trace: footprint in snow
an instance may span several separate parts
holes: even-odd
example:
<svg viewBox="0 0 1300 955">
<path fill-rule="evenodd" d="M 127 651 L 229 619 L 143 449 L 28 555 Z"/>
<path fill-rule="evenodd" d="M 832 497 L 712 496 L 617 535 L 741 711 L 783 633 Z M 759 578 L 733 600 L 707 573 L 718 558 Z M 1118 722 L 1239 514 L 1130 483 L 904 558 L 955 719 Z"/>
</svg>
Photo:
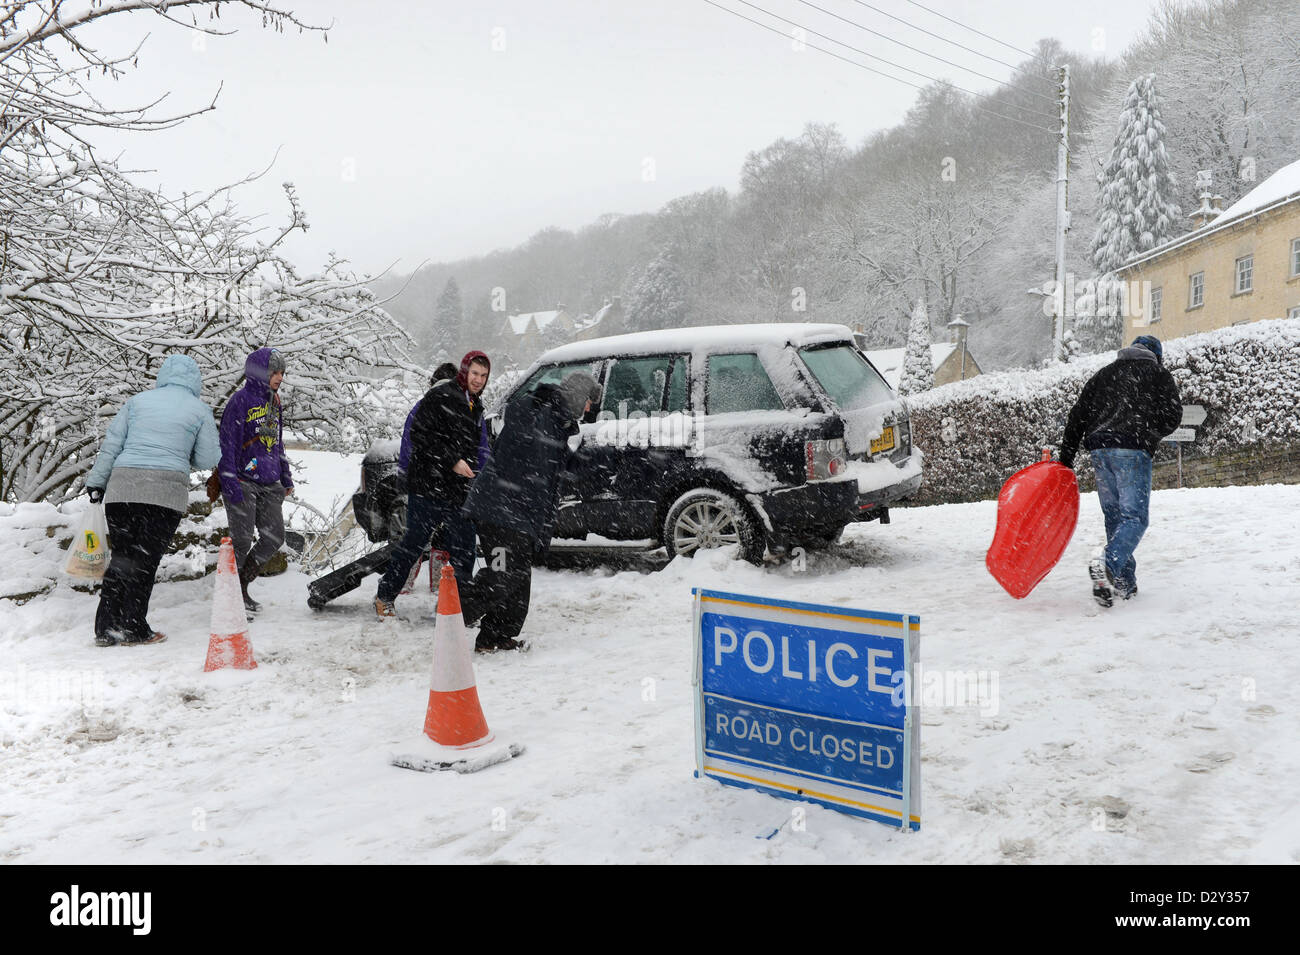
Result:
<svg viewBox="0 0 1300 955">
<path fill-rule="evenodd" d="M 1205 754 L 1201 754 L 1192 761 L 1181 765 L 1181 767 L 1192 773 L 1210 773 L 1235 758 L 1235 754 L 1228 752 L 1211 752 Z"/>
</svg>

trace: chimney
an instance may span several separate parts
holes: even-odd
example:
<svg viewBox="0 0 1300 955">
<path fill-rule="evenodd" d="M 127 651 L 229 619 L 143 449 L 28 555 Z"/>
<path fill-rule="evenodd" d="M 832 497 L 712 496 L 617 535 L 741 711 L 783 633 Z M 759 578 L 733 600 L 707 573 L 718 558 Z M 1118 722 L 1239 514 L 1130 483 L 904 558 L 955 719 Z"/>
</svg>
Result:
<svg viewBox="0 0 1300 955">
<path fill-rule="evenodd" d="M 961 346 L 964 351 L 969 323 L 962 319 L 959 313 L 946 325 L 950 330 L 950 341 L 954 344 Z"/>
<path fill-rule="evenodd" d="M 1212 192 L 1212 177 L 1209 170 L 1200 170 L 1197 174 L 1197 183 L 1200 188 L 1199 198 L 1200 206 L 1189 215 L 1194 230 L 1203 228 L 1212 222 L 1221 214 L 1223 197 Z"/>
<path fill-rule="evenodd" d="M 947 326 L 950 330 L 951 341 L 961 352 L 959 380 L 965 380 L 967 367 L 967 335 L 969 327 L 969 323 L 962 319 L 961 314 L 957 313 Z"/>
</svg>

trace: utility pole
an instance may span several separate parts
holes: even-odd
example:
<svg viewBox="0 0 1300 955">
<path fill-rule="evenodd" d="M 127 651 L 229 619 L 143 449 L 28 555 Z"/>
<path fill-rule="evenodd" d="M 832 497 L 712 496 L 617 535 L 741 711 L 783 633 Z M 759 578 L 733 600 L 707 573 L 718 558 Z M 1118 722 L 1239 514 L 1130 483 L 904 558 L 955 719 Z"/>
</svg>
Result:
<svg viewBox="0 0 1300 955">
<path fill-rule="evenodd" d="M 1053 357 L 1056 362 L 1064 361 L 1063 345 L 1066 304 L 1066 277 L 1065 270 L 1066 236 L 1069 229 L 1070 214 L 1068 208 L 1069 65 L 1058 67 L 1059 121 L 1057 171 L 1057 199 L 1055 265 L 1056 295 L 1054 299 L 1054 336 Z"/>
</svg>

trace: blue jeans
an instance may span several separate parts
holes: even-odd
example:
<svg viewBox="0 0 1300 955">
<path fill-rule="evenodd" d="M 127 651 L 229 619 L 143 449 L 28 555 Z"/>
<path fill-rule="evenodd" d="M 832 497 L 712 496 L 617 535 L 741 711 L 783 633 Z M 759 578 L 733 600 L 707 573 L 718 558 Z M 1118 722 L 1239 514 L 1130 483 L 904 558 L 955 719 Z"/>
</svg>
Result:
<svg viewBox="0 0 1300 955">
<path fill-rule="evenodd" d="M 408 495 L 406 532 L 402 540 L 393 549 L 387 569 L 378 587 L 376 597 L 389 602 L 394 600 L 405 583 L 412 567 L 421 555 L 428 552 L 431 536 L 442 525 L 439 547 L 448 551 L 459 587 L 465 586 L 472 576 L 476 550 L 476 534 L 474 524 L 460 515 L 460 505 L 423 496 Z"/>
<path fill-rule="evenodd" d="M 1095 472 L 1099 501 L 1103 513 L 1108 543 L 1105 552 L 1105 564 L 1116 586 L 1124 592 L 1136 588 L 1136 563 L 1133 554 L 1147 528 L 1152 475 L 1152 456 L 1142 450 L 1109 448 L 1090 451 L 1090 457 Z"/>
</svg>

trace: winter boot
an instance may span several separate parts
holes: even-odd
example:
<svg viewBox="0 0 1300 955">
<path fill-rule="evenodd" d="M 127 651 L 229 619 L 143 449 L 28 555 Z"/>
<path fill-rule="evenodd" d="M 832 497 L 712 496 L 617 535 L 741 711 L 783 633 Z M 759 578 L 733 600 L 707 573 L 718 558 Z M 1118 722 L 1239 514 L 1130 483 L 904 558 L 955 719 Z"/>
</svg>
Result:
<svg viewBox="0 0 1300 955">
<path fill-rule="evenodd" d="M 1111 586 L 1107 569 L 1103 558 L 1095 558 L 1090 562 L 1089 573 L 1093 586 L 1092 592 L 1094 598 L 1100 606 L 1108 608 L 1113 605 L 1114 592 Z"/>
<path fill-rule="evenodd" d="M 167 635 L 161 632 L 154 631 L 147 637 L 136 639 L 132 639 L 128 638 L 121 641 L 121 646 L 136 646 L 160 643 L 167 641 Z"/>
<path fill-rule="evenodd" d="M 522 650 L 526 648 L 526 642 L 517 639 L 498 635 L 487 635 L 479 634 L 476 638 L 475 651 L 479 653 L 494 653 L 503 651 Z"/>
<path fill-rule="evenodd" d="M 243 603 L 247 614 L 251 615 L 260 612 L 262 608 L 260 604 L 251 597 L 248 589 L 251 583 L 257 579 L 260 573 L 260 567 L 249 557 L 245 559 L 244 567 L 240 570 L 239 577 Z"/>
</svg>

